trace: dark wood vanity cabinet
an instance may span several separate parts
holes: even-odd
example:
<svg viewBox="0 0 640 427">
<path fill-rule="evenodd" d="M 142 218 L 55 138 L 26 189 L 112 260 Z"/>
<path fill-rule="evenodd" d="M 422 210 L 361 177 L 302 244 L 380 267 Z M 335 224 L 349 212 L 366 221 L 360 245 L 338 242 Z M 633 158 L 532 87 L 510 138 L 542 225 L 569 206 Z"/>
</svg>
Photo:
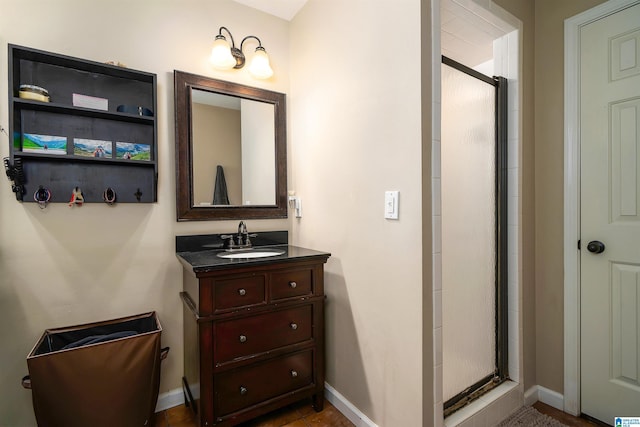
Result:
<svg viewBox="0 0 640 427">
<path fill-rule="evenodd" d="M 312 397 L 315 410 L 321 411 L 324 401 L 324 307 L 323 270 L 329 254 L 301 259 L 289 259 L 254 265 L 249 263 L 219 270 L 197 272 L 184 268 L 184 290 L 181 294 L 184 304 L 184 342 L 185 360 L 183 384 L 187 402 L 196 414 L 200 426 L 232 426 L 302 399 Z"/>
</svg>

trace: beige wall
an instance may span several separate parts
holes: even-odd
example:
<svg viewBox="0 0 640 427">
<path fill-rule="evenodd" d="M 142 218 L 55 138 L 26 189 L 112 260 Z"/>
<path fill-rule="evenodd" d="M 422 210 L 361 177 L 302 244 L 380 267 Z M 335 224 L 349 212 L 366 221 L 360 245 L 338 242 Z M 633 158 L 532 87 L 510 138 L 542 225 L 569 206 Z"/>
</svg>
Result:
<svg viewBox="0 0 640 427">
<path fill-rule="evenodd" d="M 292 24 L 225 0 L 155 1 L 152 8 L 149 2 L 61 0 L 46 2 L 31 0 L 0 0 L 0 81 L 7 81 L 6 43 L 14 43 L 99 61 L 116 60 L 158 75 L 158 112 L 159 195 L 157 204 L 105 206 L 91 203 L 73 211 L 61 203 L 42 211 L 32 204 L 15 203 L 8 184 L 0 185 L 0 306 L 2 346 L 0 363 L 0 419 L 3 425 L 34 425 L 29 392 L 19 389 L 20 377 L 26 373 L 25 356 L 43 329 L 157 309 L 164 327 L 163 344 L 173 347 L 168 359 L 163 362 L 161 393 L 179 387 L 182 367 L 181 306 L 177 295 L 181 286 L 181 271 L 174 255 L 174 235 L 233 231 L 237 221 L 175 223 L 173 68 L 287 93 L 290 118 L 289 160 L 290 186 L 303 198 L 303 220 L 249 221 L 250 230 L 286 229 L 292 222 L 295 243 L 333 252 L 327 268 L 327 380 L 379 425 L 422 425 L 422 419 L 432 419 L 431 274 L 431 239 L 430 210 L 430 185 L 422 186 L 423 177 L 430 177 L 430 64 L 428 8 L 420 10 L 420 0 L 332 1 L 312 0 Z M 245 71 L 226 73 L 212 70 L 207 61 L 211 41 L 221 24 L 231 29 L 236 37 L 258 34 L 271 57 L 275 76 L 268 82 L 251 80 Z M 400 221 L 383 220 L 383 191 L 400 190 Z M 294 50 L 296 62 L 291 68 L 298 78 L 289 91 L 289 49 Z M 24 10 L 30 10 L 31 31 L 18 21 Z M 0 105 L 0 123 L 6 127 L 8 115 L 4 101 Z M 381 38 L 380 28 L 394 28 L 394 37 Z M 6 138 L 0 146 L 1 156 L 9 154 Z M 7 97 L 5 84 L 0 85 L 0 100 Z M 421 78 L 421 60 L 426 66 Z M 421 14 L 426 17 L 421 29 Z"/>
<path fill-rule="evenodd" d="M 421 2 L 417 0 L 336 1 L 310 0 L 291 24 L 291 131 L 293 171 L 292 189 L 302 198 L 304 218 L 294 221 L 294 243 L 329 251 L 333 254 L 326 267 L 327 317 L 327 381 L 379 426 L 423 426 L 423 396 L 425 400 L 425 420 L 432 419 L 432 395 L 422 389 L 431 389 L 432 352 L 430 321 L 425 322 L 427 342 L 423 343 L 423 312 L 430 317 L 430 296 L 423 304 L 423 231 L 427 240 L 425 291 L 431 292 L 430 260 L 431 256 L 430 234 L 423 229 L 423 220 L 430 228 L 430 219 L 423 216 L 423 201 L 430 198 L 429 185 L 422 187 L 423 173 L 430 178 L 430 164 L 422 162 L 423 150 L 430 151 L 430 143 L 422 144 L 423 133 L 430 139 L 429 125 L 422 129 L 423 112 L 421 95 L 422 79 L 430 86 L 429 67 L 421 77 L 421 49 L 429 56 L 430 39 L 421 38 Z M 400 190 L 399 220 L 384 220 L 384 190 Z M 427 373 L 423 372 L 423 356 L 428 360 Z M 424 32 L 430 28 L 428 21 L 422 23 Z"/>
<path fill-rule="evenodd" d="M 496 2 L 522 20 L 524 25 L 524 58 L 523 77 L 525 89 L 523 96 L 524 131 L 523 146 L 523 238 L 524 244 L 523 267 L 523 280 L 525 389 L 537 384 L 560 393 L 564 393 L 563 376 L 563 321 L 563 162 L 564 20 L 598 4 L 604 0 L 575 1 L 571 0 L 537 0 L 533 2 L 526 0 L 496 0 Z"/>
<path fill-rule="evenodd" d="M 132 68 L 156 73 L 158 77 L 158 202 L 154 204 L 125 204 L 109 207 L 103 204 L 89 204 L 72 210 L 65 204 L 55 204 L 42 211 L 33 203 L 17 203 L 5 177 L 0 184 L 0 364 L 0 424 L 4 426 L 34 426 L 30 392 L 20 389 L 20 378 L 27 373 L 26 356 L 44 329 L 156 310 L 163 325 L 163 344 L 172 347 L 168 359 L 163 362 L 161 392 L 179 388 L 182 371 L 182 307 L 178 295 L 182 285 L 181 268 L 174 254 L 175 235 L 226 232 L 236 230 L 237 221 L 176 223 L 175 196 L 173 70 L 177 69 L 281 92 L 289 93 L 289 23 L 227 0 L 165 0 L 133 2 L 125 0 L 96 1 L 76 0 L 0 0 L 0 125 L 8 127 L 7 96 L 7 42 L 99 61 L 118 60 Z M 268 81 L 256 81 L 244 70 L 233 72 L 216 72 L 208 64 L 211 43 L 220 25 L 227 26 L 237 39 L 252 33 L 260 37 L 271 58 L 275 76 Z M 253 220 L 248 222 L 249 231 L 288 229 L 288 220 Z M 5 134 L 0 134 L 0 157 L 8 156 L 8 142 Z M 24 22 L 25 11 L 29 11 L 28 25 Z"/>
</svg>

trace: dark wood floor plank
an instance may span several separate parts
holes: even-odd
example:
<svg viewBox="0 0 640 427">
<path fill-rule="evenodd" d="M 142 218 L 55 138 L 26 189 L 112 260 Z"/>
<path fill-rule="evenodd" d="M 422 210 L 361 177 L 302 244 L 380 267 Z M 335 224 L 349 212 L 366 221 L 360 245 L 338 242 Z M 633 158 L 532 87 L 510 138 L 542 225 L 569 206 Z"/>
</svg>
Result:
<svg viewBox="0 0 640 427">
<path fill-rule="evenodd" d="M 597 422 L 593 422 L 584 418 L 581 418 L 573 416 L 541 402 L 537 402 L 532 406 L 541 413 L 545 414 L 571 427 L 605 427 L 608 425 L 601 423 Z"/>
<path fill-rule="evenodd" d="M 345 427 L 353 427 L 354 425 L 341 413 L 332 405 L 326 401 L 322 412 L 317 413 L 311 409 L 311 403 L 307 404 L 307 402 L 297 403 L 273 412 L 252 421 L 242 424 L 243 427 L 322 427 L 326 426 Z M 156 427 L 197 427 L 196 422 L 191 415 L 190 409 L 180 405 L 161 412 L 156 415 Z"/>
<path fill-rule="evenodd" d="M 325 402 L 325 409 L 319 413 L 307 410 L 307 405 L 299 404 L 268 414 L 253 422 L 246 423 L 247 426 L 274 427 L 338 426 L 343 427 L 353 427 L 352 423 L 334 407 L 329 402 Z M 181 405 L 156 414 L 156 427 L 197 427 L 195 421 L 190 414 L 190 410 Z M 569 415 L 541 402 L 537 402 L 532 406 L 541 413 L 548 415 L 570 427 L 604 427 L 608 425 Z"/>
</svg>

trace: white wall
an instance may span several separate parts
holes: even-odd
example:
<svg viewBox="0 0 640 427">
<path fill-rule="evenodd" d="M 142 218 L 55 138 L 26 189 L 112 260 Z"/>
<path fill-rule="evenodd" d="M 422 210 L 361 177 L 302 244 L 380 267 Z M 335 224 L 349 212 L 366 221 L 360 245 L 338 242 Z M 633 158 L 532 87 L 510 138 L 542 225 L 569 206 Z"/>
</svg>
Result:
<svg viewBox="0 0 640 427">
<path fill-rule="evenodd" d="M 292 22 L 290 121 L 293 174 L 290 187 L 302 199 L 304 217 L 294 223 L 293 243 L 332 252 L 326 268 L 325 287 L 328 296 L 326 317 L 327 367 L 326 380 L 378 426 L 423 426 L 423 357 L 431 352 L 430 343 L 423 349 L 422 336 L 423 308 L 422 197 L 421 14 L 420 0 L 310 0 Z M 384 190 L 400 190 L 399 220 L 383 219 Z"/>
<path fill-rule="evenodd" d="M 69 325 L 156 310 L 163 325 L 163 344 L 173 348 L 163 363 L 161 393 L 179 387 L 182 373 L 182 307 L 178 296 L 182 283 L 181 268 L 174 254 L 174 235 L 235 231 L 237 221 L 177 223 L 175 219 L 175 195 L 173 70 L 177 69 L 287 93 L 289 89 L 289 23 L 227 0 L 88 1 L 84 0 L 0 0 L 0 124 L 8 129 L 7 92 L 7 42 L 98 61 L 118 60 L 133 68 L 155 73 L 158 77 L 158 156 L 159 162 L 158 203 L 108 206 L 101 203 L 71 209 L 65 204 L 55 204 L 42 211 L 33 203 L 16 203 L 8 179 L 0 182 L 0 379 L 0 424 L 4 426 L 35 426 L 31 404 L 31 393 L 20 388 L 20 378 L 27 373 L 26 355 L 45 328 Z M 257 81 L 249 77 L 246 70 L 231 72 L 214 71 L 207 62 L 213 38 L 221 25 L 227 26 L 237 39 L 249 34 L 258 34 L 269 54 L 275 74 L 269 81 Z M 249 231 L 288 229 L 287 220 L 248 221 Z M 0 157 L 8 156 L 8 141 L 5 134 L 0 134 Z"/>
</svg>

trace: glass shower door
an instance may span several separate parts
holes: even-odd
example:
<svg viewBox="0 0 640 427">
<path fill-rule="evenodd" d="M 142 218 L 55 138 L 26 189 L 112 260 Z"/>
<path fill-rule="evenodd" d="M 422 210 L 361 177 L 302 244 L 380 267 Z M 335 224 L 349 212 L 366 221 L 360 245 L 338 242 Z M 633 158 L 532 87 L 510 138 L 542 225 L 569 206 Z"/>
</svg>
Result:
<svg viewBox="0 0 640 427">
<path fill-rule="evenodd" d="M 506 372 L 500 373 L 500 357 L 505 356 L 499 348 L 502 338 L 500 328 L 507 328 L 500 320 L 501 299 L 507 294 L 500 289 L 502 264 L 501 253 L 507 249 L 502 243 L 501 223 L 505 216 L 500 203 L 506 182 L 499 181 L 502 175 L 502 158 L 505 144 L 501 146 L 498 114 L 497 80 L 476 73 L 472 74 L 464 67 L 449 60 L 442 64 L 442 137 L 441 141 L 442 263 L 443 349 L 443 394 L 446 414 L 465 404 L 506 376 Z"/>
</svg>

